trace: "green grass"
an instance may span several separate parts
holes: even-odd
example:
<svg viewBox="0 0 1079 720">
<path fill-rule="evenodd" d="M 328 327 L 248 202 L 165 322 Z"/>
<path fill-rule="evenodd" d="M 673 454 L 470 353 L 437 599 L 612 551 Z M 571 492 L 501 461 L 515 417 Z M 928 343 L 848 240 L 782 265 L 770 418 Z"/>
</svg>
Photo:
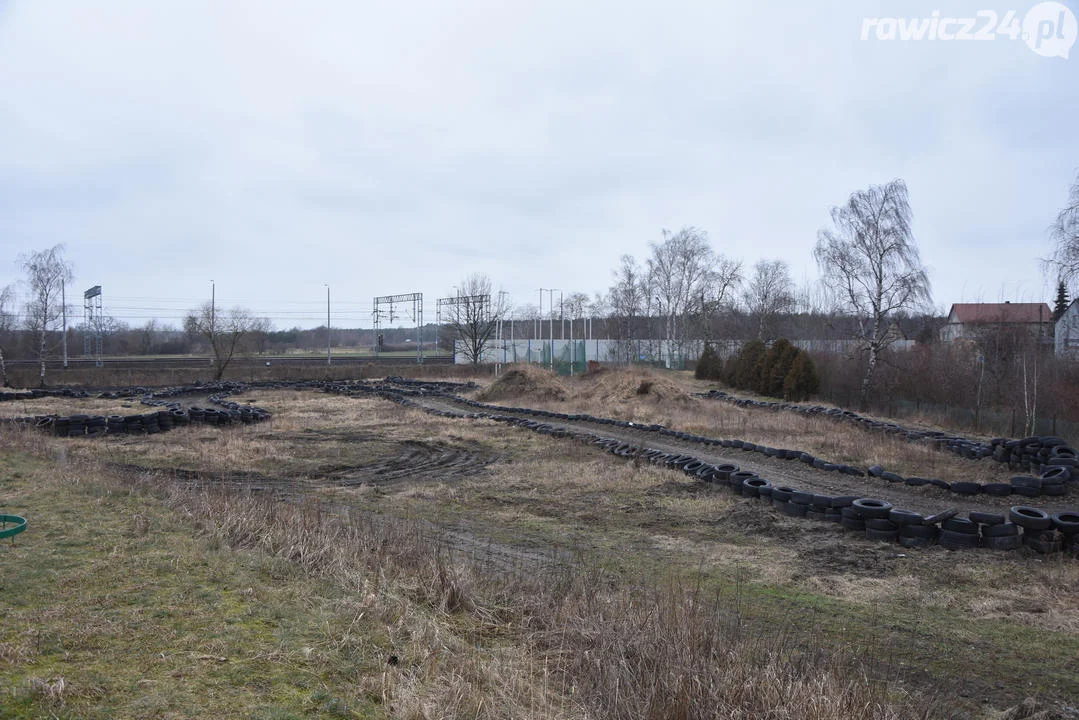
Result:
<svg viewBox="0 0 1079 720">
<path fill-rule="evenodd" d="M 341 587 L 302 576 L 293 565 L 250 551 L 231 550 L 205 536 L 152 496 L 99 485 L 73 474 L 60 482 L 41 481 L 53 468 L 44 461 L 19 454 L 0 457 L 0 503 L 6 511 L 26 514 L 30 529 L 0 549 L 0 598 L 4 616 L 0 628 L 0 718 L 72 717 L 93 718 L 160 717 L 384 717 L 385 710 L 362 690 L 383 672 L 387 639 L 378 628 L 357 620 L 355 605 Z"/>
</svg>

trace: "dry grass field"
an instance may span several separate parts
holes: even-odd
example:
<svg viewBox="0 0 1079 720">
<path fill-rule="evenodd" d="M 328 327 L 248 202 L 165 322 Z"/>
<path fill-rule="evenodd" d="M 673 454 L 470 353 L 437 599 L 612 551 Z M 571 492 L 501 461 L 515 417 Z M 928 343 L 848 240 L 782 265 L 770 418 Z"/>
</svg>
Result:
<svg viewBox="0 0 1079 720">
<path fill-rule="evenodd" d="M 174 717 L 627 718 L 1067 718 L 1079 701 L 1079 561 L 1029 553 L 921 551 L 854 539 L 835 526 L 782 517 L 765 506 L 692 481 L 684 475 L 612 456 L 590 446 L 485 421 L 440 417 L 382 400 L 286 390 L 252 390 L 237 398 L 271 410 L 272 423 L 230 428 L 188 427 L 157 435 L 67 440 L 9 428 L 0 430 L 0 512 L 28 516 L 29 531 L 0 546 L 0 717 Z M 801 448 L 850 464 L 875 462 L 942 477 L 996 477 L 1000 470 L 821 419 L 739 408 L 691 396 L 709 386 L 682 375 L 616 372 L 562 380 L 526 369 L 523 377 L 482 388 L 474 396 L 492 402 L 655 422 L 687 431 Z M 65 412 L 101 411 L 82 400 L 65 403 Z"/>
</svg>

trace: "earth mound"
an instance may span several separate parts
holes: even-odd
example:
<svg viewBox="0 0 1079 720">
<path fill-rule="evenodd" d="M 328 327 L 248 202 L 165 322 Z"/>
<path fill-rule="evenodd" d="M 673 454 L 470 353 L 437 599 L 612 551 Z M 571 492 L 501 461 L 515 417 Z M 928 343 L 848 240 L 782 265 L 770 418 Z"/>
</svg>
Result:
<svg viewBox="0 0 1079 720">
<path fill-rule="evenodd" d="M 509 368 L 489 386 L 479 393 L 478 398 L 482 401 L 500 401 L 526 399 L 531 400 L 564 401 L 567 396 L 567 391 L 557 376 L 550 371 L 531 365 L 517 365 Z"/>
</svg>

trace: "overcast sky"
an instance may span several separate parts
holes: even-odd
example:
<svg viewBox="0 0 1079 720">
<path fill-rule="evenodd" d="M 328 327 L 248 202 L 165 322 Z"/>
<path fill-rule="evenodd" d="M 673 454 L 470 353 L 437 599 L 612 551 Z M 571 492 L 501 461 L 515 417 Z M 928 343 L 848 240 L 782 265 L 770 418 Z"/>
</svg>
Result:
<svg viewBox="0 0 1079 720">
<path fill-rule="evenodd" d="M 933 284 L 934 303 L 1051 300 L 1052 290 L 1037 261 L 1050 250 L 1049 228 L 1079 168 L 1079 46 L 1070 59 L 1038 56 L 1021 41 L 884 41 L 859 37 L 866 17 L 973 17 L 982 10 L 1027 12 L 1034 3 L 825 0 L 821 2 L 418 2 L 267 2 L 0 0 L 0 285 L 20 280 L 19 254 L 65 242 L 76 271 L 76 304 L 87 286 L 102 284 L 106 310 L 135 326 L 154 314 L 171 323 L 216 289 L 219 305 L 241 304 L 285 327 L 324 323 L 325 284 L 331 285 L 335 326 L 369 325 L 372 296 L 422 291 L 431 321 L 435 303 L 471 272 L 485 273 L 517 303 L 537 303 L 540 286 L 592 293 L 606 290 L 622 253 L 644 258 L 663 230 L 692 225 L 707 231 L 716 251 L 751 264 L 762 258 L 785 258 L 798 282 L 818 277 L 811 249 L 831 210 L 857 189 L 903 177 L 909 187 L 916 239 Z"/>
</svg>

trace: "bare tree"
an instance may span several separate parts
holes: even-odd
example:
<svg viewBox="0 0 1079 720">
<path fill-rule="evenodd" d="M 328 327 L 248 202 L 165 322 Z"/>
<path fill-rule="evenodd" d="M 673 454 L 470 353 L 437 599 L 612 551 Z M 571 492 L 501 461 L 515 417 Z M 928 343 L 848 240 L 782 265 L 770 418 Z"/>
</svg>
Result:
<svg viewBox="0 0 1079 720">
<path fill-rule="evenodd" d="M 267 348 L 269 338 L 269 334 L 273 331 L 273 322 L 267 317 L 257 317 L 252 319 L 252 323 L 250 329 L 251 335 L 256 352 L 260 355 L 264 354 Z"/>
<path fill-rule="evenodd" d="M 566 296 L 563 304 L 565 317 L 569 320 L 571 326 L 570 331 L 570 337 L 574 337 L 578 340 L 582 339 L 584 333 L 576 333 L 574 328 L 579 326 L 573 324 L 586 318 L 590 303 L 590 299 L 587 293 L 575 292 Z"/>
<path fill-rule="evenodd" d="M 152 318 L 145 323 L 143 327 L 139 329 L 139 354 L 145 355 L 149 355 L 153 353 L 158 341 L 159 328 L 157 320 Z"/>
<path fill-rule="evenodd" d="M 1056 245 L 1051 256 L 1046 262 L 1046 269 L 1055 268 L 1058 277 L 1067 280 L 1072 280 L 1079 276 L 1079 174 L 1070 189 L 1067 205 L 1060 211 L 1055 222 L 1052 227 L 1052 232 Z"/>
<path fill-rule="evenodd" d="M 571 319 L 579 319 L 586 316 L 586 311 L 589 305 L 590 299 L 587 293 L 575 292 L 566 297 L 563 304 L 565 314 Z"/>
<path fill-rule="evenodd" d="M 647 262 L 648 287 L 655 304 L 655 309 L 663 319 L 669 355 L 676 353 L 683 355 L 693 319 L 699 321 L 707 331 L 712 317 L 727 300 L 730 293 L 741 281 L 741 264 L 714 253 L 706 233 L 693 227 L 686 227 L 676 233 L 663 230 L 663 242 L 651 244 L 652 253 Z"/>
<path fill-rule="evenodd" d="M 64 246 L 59 244 L 46 250 L 33 252 L 22 258 L 22 265 L 27 274 L 28 299 L 24 311 L 24 326 L 35 340 L 34 353 L 39 362 L 41 387 L 45 386 L 46 370 L 46 359 L 58 344 L 53 337 L 64 314 L 63 299 L 65 282 L 70 282 L 73 276 L 73 268 L 63 257 Z"/>
<path fill-rule="evenodd" d="M 448 307 L 446 324 L 450 335 L 459 346 L 461 354 L 472 364 L 481 363 L 485 351 L 492 345 L 500 320 L 506 315 L 505 296 L 502 292 L 492 297 L 492 282 L 487 276 L 473 273 L 458 286 L 459 292 Z"/>
<path fill-rule="evenodd" d="M 240 307 L 235 307 L 227 311 L 216 309 L 212 303 L 208 302 L 191 312 L 185 319 L 185 329 L 189 336 L 194 335 L 202 336 L 209 343 L 212 354 L 215 371 L 215 379 L 220 380 L 231 361 L 242 348 L 241 341 L 251 333 L 256 324 L 256 320 L 248 310 Z"/>
<path fill-rule="evenodd" d="M 615 323 L 615 333 L 617 341 L 616 350 L 619 361 L 629 363 L 637 356 L 635 337 L 637 320 L 644 312 L 649 294 L 646 285 L 646 276 L 633 256 L 626 254 L 621 257 L 619 267 L 614 271 L 615 283 L 610 288 L 606 300 Z"/>
<path fill-rule="evenodd" d="M 845 307 L 858 321 L 857 337 L 869 353 L 860 391 L 860 407 L 865 410 L 875 370 L 881 354 L 898 338 L 890 321 L 897 311 L 919 309 L 929 304 L 931 296 L 929 280 L 920 259 L 910 226 L 911 216 L 907 187 L 901 179 L 853 193 L 844 206 L 832 208 L 833 230 L 820 230 L 814 253 L 824 281 L 832 284 L 841 292 Z"/>
<path fill-rule="evenodd" d="M 3 348 L 10 338 L 15 325 L 15 315 L 10 309 L 14 301 L 14 291 L 12 285 L 0 289 L 0 380 L 4 387 L 9 387 L 9 384 Z"/>
<path fill-rule="evenodd" d="M 755 264 L 753 274 L 748 282 L 743 295 L 748 311 L 757 321 L 757 339 L 766 340 L 766 333 L 777 316 L 791 312 L 795 306 L 795 295 L 788 264 L 782 260 L 760 260 Z"/>
</svg>

